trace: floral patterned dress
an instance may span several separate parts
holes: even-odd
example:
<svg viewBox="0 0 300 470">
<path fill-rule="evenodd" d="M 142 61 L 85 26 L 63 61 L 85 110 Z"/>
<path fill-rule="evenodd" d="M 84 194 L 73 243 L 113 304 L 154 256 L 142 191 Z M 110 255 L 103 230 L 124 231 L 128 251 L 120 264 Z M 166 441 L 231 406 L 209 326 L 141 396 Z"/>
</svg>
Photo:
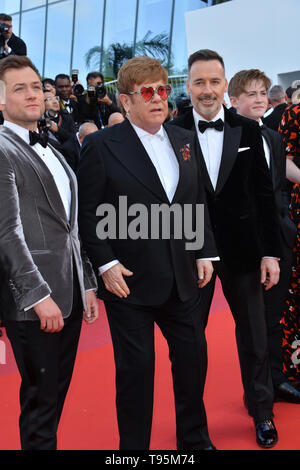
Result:
<svg viewBox="0 0 300 470">
<path fill-rule="evenodd" d="M 300 185 L 295 183 L 291 195 L 291 202 L 290 206 L 291 212 L 291 217 L 297 227 L 297 235 L 296 244 L 293 250 L 293 259 L 292 276 L 282 320 L 283 332 L 283 369 L 287 377 L 291 380 L 297 381 L 300 386 Z"/>
<path fill-rule="evenodd" d="M 293 257 L 292 276 L 281 323 L 283 327 L 283 369 L 287 377 L 296 384 L 300 386 L 300 184 L 291 185 L 290 213 L 292 219 L 297 227 L 297 236 L 296 243 L 293 250 Z M 287 156 L 293 157 L 293 159 L 299 168 L 300 156 L 300 104 L 287 107 L 283 114 L 282 120 L 279 127 L 280 132 L 286 145 Z"/>
</svg>

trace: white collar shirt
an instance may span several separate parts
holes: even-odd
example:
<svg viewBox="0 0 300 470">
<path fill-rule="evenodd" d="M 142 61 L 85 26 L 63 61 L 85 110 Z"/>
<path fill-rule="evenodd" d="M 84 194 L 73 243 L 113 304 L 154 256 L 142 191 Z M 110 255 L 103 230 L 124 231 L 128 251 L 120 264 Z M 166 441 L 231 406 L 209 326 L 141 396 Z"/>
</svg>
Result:
<svg viewBox="0 0 300 470">
<path fill-rule="evenodd" d="M 162 185 L 168 198 L 170 203 L 174 196 L 179 180 L 179 164 L 166 132 L 162 126 L 156 134 L 151 134 L 131 123 L 134 129 L 142 143 L 156 170 Z"/>
<path fill-rule="evenodd" d="M 65 109 L 69 114 L 72 113 L 73 110 L 71 104 L 70 99 L 66 100 L 62 100 L 63 106 L 64 104 Z"/>
<path fill-rule="evenodd" d="M 262 134 L 263 145 L 265 157 L 269 168 L 270 168 L 270 150 L 267 142 L 264 136 Z M 262 126 L 263 124 L 262 120 L 260 118 L 259 123 L 259 125 Z"/>
<path fill-rule="evenodd" d="M 223 147 L 224 133 L 224 128 L 221 132 L 213 128 L 208 128 L 202 134 L 199 130 L 198 123 L 200 120 L 209 122 L 204 118 L 196 112 L 193 107 L 193 115 L 198 138 L 201 149 L 206 165 L 209 176 L 214 189 L 216 188 L 219 171 L 221 162 Z M 224 123 L 224 118 L 225 120 L 223 105 L 219 112 L 211 121 L 216 121 L 221 118 Z"/>
</svg>

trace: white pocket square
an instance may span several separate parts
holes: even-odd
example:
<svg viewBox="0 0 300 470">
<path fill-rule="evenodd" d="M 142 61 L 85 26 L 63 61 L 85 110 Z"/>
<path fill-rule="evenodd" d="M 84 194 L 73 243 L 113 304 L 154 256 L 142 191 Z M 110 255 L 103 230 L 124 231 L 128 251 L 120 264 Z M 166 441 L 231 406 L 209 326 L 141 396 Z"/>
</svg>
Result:
<svg viewBox="0 0 300 470">
<path fill-rule="evenodd" d="M 251 148 L 249 147 L 242 147 L 238 149 L 238 152 L 242 152 L 243 151 L 248 150 Z"/>
</svg>

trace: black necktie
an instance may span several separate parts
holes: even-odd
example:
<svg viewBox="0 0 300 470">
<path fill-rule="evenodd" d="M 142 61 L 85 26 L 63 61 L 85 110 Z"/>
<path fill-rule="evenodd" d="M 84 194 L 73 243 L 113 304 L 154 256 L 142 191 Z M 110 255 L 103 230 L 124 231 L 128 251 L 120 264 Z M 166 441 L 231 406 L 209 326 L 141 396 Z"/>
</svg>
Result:
<svg viewBox="0 0 300 470">
<path fill-rule="evenodd" d="M 221 118 L 216 121 L 210 121 L 212 122 L 203 121 L 199 120 L 198 125 L 199 131 L 202 133 L 204 133 L 206 129 L 211 128 L 213 128 L 217 130 L 218 131 L 222 131 L 224 127 L 224 123 Z"/>
<path fill-rule="evenodd" d="M 48 139 L 48 134 L 44 132 L 39 133 L 31 131 L 29 131 L 29 135 L 30 145 L 32 146 L 36 144 L 36 143 L 40 143 L 45 149 L 47 147 Z"/>
</svg>

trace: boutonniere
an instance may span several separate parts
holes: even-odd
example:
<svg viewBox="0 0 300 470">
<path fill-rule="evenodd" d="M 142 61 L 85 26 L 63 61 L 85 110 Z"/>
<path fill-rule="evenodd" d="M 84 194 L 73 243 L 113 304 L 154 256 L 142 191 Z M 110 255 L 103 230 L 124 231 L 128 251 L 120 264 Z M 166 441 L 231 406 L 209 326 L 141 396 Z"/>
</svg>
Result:
<svg viewBox="0 0 300 470">
<path fill-rule="evenodd" d="M 191 159 L 190 148 L 190 144 L 188 143 L 189 144 L 185 144 L 184 147 L 180 149 L 181 154 L 184 160 L 187 161 L 185 160 L 189 160 Z"/>
</svg>

